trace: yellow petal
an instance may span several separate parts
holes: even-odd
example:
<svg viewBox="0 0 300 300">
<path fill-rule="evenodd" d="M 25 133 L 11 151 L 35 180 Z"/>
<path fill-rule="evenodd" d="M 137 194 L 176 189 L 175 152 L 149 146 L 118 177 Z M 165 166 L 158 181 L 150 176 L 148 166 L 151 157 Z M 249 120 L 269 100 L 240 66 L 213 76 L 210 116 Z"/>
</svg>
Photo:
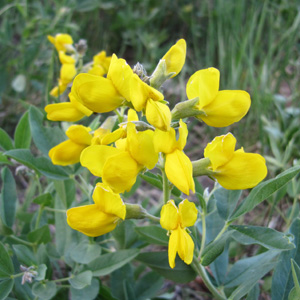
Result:
<svg viewBox="0 0 300 300">
<path fill-rule="evenodd" d="M 195 188 L 194 181 L 192 175 L 192 164 L 190 160 L 184 153 L 184 152 L 176 149 L 175 151 L 171 153 L 166 155 L 165 170 L 167 176 L 171 183 L 173 183 L 179 190 L 188 195 L 191 189 L 195 193 Z"/>
<path fill-rule="evenodd" d="M 163 205 L 160 215 L 161 216 L 160 221 L 161 226 L 165 229 L 168 230 L 174 230 L 178 227 L 180 219 L 179 218 L 178 208 L 176 206 L 174 202 L 174 200 L 170 200 L 166 203 L 168 204 Z"/>
<path fill-rule="evenodd" d="M 146 117 L 148 122 L 156 128 L 157 128 L 163 131 L 169 131 L 170 129 L 171 117 L 171 113 L 169 107 L 165 104 L 162 103 L 158 101 L 154 101 L 150 98 L 147 102 L 146 107 Z"/>
<path fill-rule="evenodd" d="M 67 129 L 66 134 L 69 138 L 69 139 L 78 144 L 89 145 L 91 144 L 92 136 L 89 132 L 91 131 L 91 128 L 83 126 L 84 125 L 72 125 Z"/>
<path fill-rule="evenodd" d="M 102 179 L 104 183 L 110 186 L 112 190 L 116 193 L 122 193 L 126 191 L 129 191 L 136 181 L 136 178 L 140 170 L 138 165 L 134 159 L 130 155 L 128 152 L 122 152 L 122 153 L 109 157 L 106 161 L 103 168 L 103 174 Z"/>
<path fill-rule="evenodd" d="M 236 143 L 236 140 L 234 136 L 230 133 L 228 133 L 228 134 L 216 137 L 212 142 L 208 144 L 204 150 L 204 156 L 205 158 L 209 158 L 212 166 L 212 169 L 215 170 L 219 167 L 227 163 L 233 157 Z"/>
<path fill-rule="evenodd" d="M 186 231 L 180 227 L 175 231 L 178 231 L 178 236 L 179 240 L 178 245 L 178 252 L 179 256 L 186 264 L 190 264 L 192 262 L 193 258 L 194 247 L 194 243 L 191 237 Z"/>
<path fill-rule="evenodd" d="M 168 246 L 168 256 L 169 264 L 172 269 L 175 267 L 175 261 L 176 255 L 178 251 L 179 243 L 179 231 L 177 230 L 173 230 L 171 233 Z"/>
<path fill-rule="evenodd" d="M 104 145 L 108 145 L 120 139 L 125 137 L 126 135 L 126 131 L 125 129 L 121 127 L 114 131 L 110 133 L 109 133 L 101 139 L 101 144 Z"/>
<path fill-rule="evenodd" d="M 75 107 L 72 103 L 68 102 L 64 102 L 66 103 L 60 103 L 50 104 L 45 107 L 45 110 L 47 114 L 47 118 L 50 120 L 55 121 L 63 121 L 74 122 L 79 120 L 82 119 L 85 115 Z"/>
<path fill-rule="evenodd" d="M 106 128 L 99 127 L 98 129 L 94 131 L 93 137 L 91 143 L 93 145 L 106 145 L 102 143 L 102 139 L 107 135 L 111 132 L 110 131 L 109 129 L 104 129 Z"/>
<path fill-rule="evenodd" d="M 109 186 L 107 186 L 102 183 L 97 183 L 93 193 L 93 199 L 94 201 L 97 205 L 100 210 L 108 214 L 115 215 L 124 220 L 126 215 L 126 207 L 119 194 L 114 193 Z"/>
<path fill-rule="evenodd" d="M 86 148 L 82 153 L 80 158 L 80 162 L 82 166 L 87 168 L 93 175 L 100 177 L 102 177 L 103 168 L 108 158 L 117 154 L 121 152 L 121 150 L 117 149 L 116 148 L 103 145 L 94 145 Z"/>
<path fill-rule="evenodd" d="M 196 207 L 194 203 L 189 201 L 186 199 L 179 204 L 179 211 L 181 226 L 182 228 L 189 227 L 194 225 L 197 219 L 197 216 L 198 212 Z"/>
<path fill-rule="evenodd" d="M 209 68 L 207 69 L 199 70 L 191 76 L 188 82 L 186 88 L 186 92 L 189 100 L 198 97 L 199 97 L 199 102 L 197 107 L 200 111 L 204 106 L 206 106 L 215 99 L 219 90 L 219 82 L 220 74 L 218 70 L 214 68 Z"/>
<path fill-rule="evenodd" d="M 104 68 L 100 65 L 95 65 L 88 71 L 88 75 L 89 74 L 97 76 L 104 76 L 102 75 L 106 74 L 106 72 Z"/>
<path fill-rule="evenodd" d="M 159 91 L 148 85 L 144 82 L 135 74 L 131 77 L 130 86 L 130 99 L 136 111 L 140 111 L 145 108 L 147 103 L 148 99 L 151 99 L 155 101 L 160 101 L 164 99 L 164 98 L 163 94 L 159 92 Z"/>
<path fill-rule="evenodd" d="M 138 115 L 137 114 L 135 110 L 131 109 L 129 109 L 127 115 L 127 121 L 130 122 L 135 121 L 139 121 Z"/>
<path fill-rule="evenodd" d="M 108 79 L 111 80 L 114 86 L 121 96 L 122 95 L 129 103 L 130 101 L 130 81 L 133 74 L 133 72 L 131 68 L 124 59 L 118 59 L 116 55 L 114 54 L 113 54 L 107 76 Z"/>
<path fill-rule="evenodd" d="M 75 98 L 85 106 L 92 111 L 100 113 L 109 112 L 119 107 L 123 103 L 124 99 L 118 92 L 114 86 L 111 80 L 106 78 L 92 75 L 88 74 L 80 74 L 75 77 L 73 84 L 72 90 L 72 94 L 74 93 Z"/>
<path fill-rule="evenodd" d="M 150 169 L 154 168 L 158 160 L 158 153 L 156 153 L 154 148 L 153 141 L 154 132 L 150 130 L 143 131 L 141 132 L 137 132 L 134 123 L 127 123 L 127 134 L 128 150 L 133 158 L 137 163 Z"/>
<path fill-rule="evenodd" d="M 69 84 L 73 79 L 76 74 L 76 69 L 74 64 L 64 64 L 61 66 L 60 73 L 60 78 L 63 84 Z"/>
<path fill-rule="evenodd" d="M 153 139 L 154 147 L 156 152 L 161 152 L 167 154 L 172 152 L 176 149 L 177 145 L 176 140 L 176 136 L 175 129 L 171 127 L 169 131 L 162 131 L 158 129 L 155 130 Z"/>
<path fill-rule="evenodd" d="M 217 127 L 223 127 L 228 126 L 238 121 L 245 116 L 249 109 L 251 103 L 250 96 L 247 92 L 239 90 L 226 90 L 218 92 L 216 97 L 211 103 L 201 109 L 205 112 L 205 115 L 201 115 L 199 116 L 207 125 Z"/>
<path fill-rule="evenodd" d="M 91 116 L 89 115 L 93 114 L 93 111 L 84 106 L 81 102 L 79 102 L 72 92 L 68 94 L 70 101 L 75 108 L 79 111 L 86 116 Z"/>
<path fill-rule="evenodd" d="M 176 148 L 179 150 L 183 150 L 186 144 L 188 133 L 187 125 L 181 120 L 180 119 L 179 125 L 180 123 L 179 132 L 179 136 L 178 140 L 176 144 Z"/>
<path fill-rule="evenodd" d="M 53 164 L 58 165 L 66 166 L 67 165 L 74 164 L 78 162 L 79 162 L 81 153 L 87 146 L 85 145 L 78 144 L 70 140 L 67 140 L 50 149 L 49 153 L 49 157 L 51 158 Z"/>
<path fill-rule="evenodd" d="M 56 37 L 48 36 L 49 41 L 56 47 L 57 51 L 63 51 L 65 52 L 67 50 L 66 47 L 68 45 L 74 44 L 71 36 L 67 34 L 56 34 Z"/>
<path fill-rule="evenodd" d="M 234 152 L 234 154 L 230 161 L 216 169 L 217 173 L 213 175 L 217 180 L 224 188 L 232 190 L 241 189 L 246 189 L 251 188 L 255 186 L 266 177 L 267 173 L 267 168 L 265 163 L 265 159 L 261 155 L 252 153 L 245 153 L 239 150 Z"/>
<path fill-rule="evenodd" d="M 72 56 L 66 55 L 63 51 L 59 51 L 59 59 L 62 65 L 63 64 L 71 64 L 75 65 L 76 61 L 75 60 Z"/>
<path fill-rule="evenodd" d="M 58 97 L 59 95 L 63 94 L 63 93 L 67 88 L 67 84 L 63 84 L 59 79 L 59 85 L 55 87 L 51 90 L 49 94 L 54 97 Z"/>
<path fill-rule="evenodd" d="M 88 236 L 94 237 L 102 235 L 111 231 L 116 228 L 118 217 L 114 215 L 107 214 L 101 211 L 96 204 L 91 204 L 93 205 L 89 205 L 72 208 L 67 211 L 67 222 L 71 228 L 75 229 L 75 230 L 79 231 Z"/>
<path fill-rule="evenodd" d="M 163 57 L 162 60 L 165 60 L 166 64 L 167 74 L 171 73 L 175 73 L 171 78 L 175 77 L 181 70 L 185 62 L 186 54 L 186 43 L 184 39 L 180 39 L 175 45 L 173 45 Z"/>
</svg>

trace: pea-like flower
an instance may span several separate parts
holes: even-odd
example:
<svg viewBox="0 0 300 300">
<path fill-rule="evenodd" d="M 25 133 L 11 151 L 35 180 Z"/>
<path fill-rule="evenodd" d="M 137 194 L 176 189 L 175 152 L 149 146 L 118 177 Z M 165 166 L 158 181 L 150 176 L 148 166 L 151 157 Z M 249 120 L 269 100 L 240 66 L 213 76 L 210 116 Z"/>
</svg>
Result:
<svg viewBox="0 0 300 300">
<path fill-rule="evenodd" d="M 80 161 L 80 157 L 81 153 L 84 149 L 92 144 L 101 144 L 101 138 L 110 132 L 103 128 L 98 128 L 92 135 L 91 128 L 80 125 L 73 125 L 68 128 L 69 129 L 65 132 L 69 139 L 63 142 L 52 148 L 49 152 L 49 156 L 51 159 L 53 164 L 60 165 L 64 166 L 77 163 Z"/>
<path fill-rule="evenodd" d="M 188 133 L 187 125 L 180 119 L 179 137 L 176 141 L 176 133 L 173 127 L 168 131 L 163 131 L 156 129 L 154 136 L 154 147 L 157 152 L 161 152 L 165 154 L 165 171 L 168 178 L 176 187 L 184 193 L 188 195 L 191 189 L 195 193 L 195 188 L 194 181 L 192 175 L 192 164 L 190 160 L 183 151 L 184 147 L 185 147 Z"/>
<path fill-rule="evenodd" d="M 154 168 L 158 160 L 158 154 L 154 151 L 153 138 L 154 132 L 151 130 L 146 130 L 141 132 L 137 132 L 134 124 L 129 122 L 127 125 L 127 137 L 116 142 L 117 148 L 111 146 L 99 145 L 93 145 L 87 148 L 82 152 L 80 160 L 82 166 L 87 167 L 92 174 L 99 177 L 102 177 L 102 181 L 107 185 L 111 187 L 114 192 L 119 193 L 130 190 L 134 183 L 139 172 L 145 168 L 151 169 Z"/>
<path fill-rule="evenodd" d="M 88 236 L 94 237 L 102 235 L 111 231 L 115 229 L 119 220 L 124 220 L 126 215 L 126 207 L 121 198 L 119 194 L 114 193 L 110 188 L 99 182 L 94 189 L 93 196 L 94 204 L 71 208 L 72 209 L 67 210 L 67 221 L 70 227 Z"/>
<path fill-rule="evenodd" d="M 195 204 L 186 199 L 181 202 L 177 208 L 173 200 L 169 200 L 163 207 L 162 206 L 160 223 L 162 227 L 171 232 L 169 242 L 168 248 L 168 252 L 169 264 L 171 268 L 175 268 L 175 261 L 177 252 L 179 256 L 187 265 L 191 263 L 193 259 L 194 247 L 194 243 L 190 235 L 187 233 L 186 228 L 194 225 L 197 219 L 197 210 Z"/>
<path fill-rule="evenodd" d="M 110 64 L 112 56 L 106 56 L 106 51 L 101 51 L 93 57 L 93 63 L 92 68 L 87 72 L 90 74 L 100 76 L 107 74 Z"/>
<path fill-rule="evenodd" d="M 209 69 L 200 70 L 193 74 L 188 81 L 186 88 L 186 92 L 189 99 L 199 98 L 199 100 L 193 108 L 199 111 L 199 113 L 196 117 L 200 119 L 210 126 L 219 127 L 224 127 L 240 120 L 248 112 L 251 103 L 250 96 L 247 92 L 240 90 L 225 90 L 219 91 L 219 86 L 220 72 L 214 68 L 207 68 Z"/>
<path fill-rule="evenodd" d="M 64 34 L 58 33 L 60 34 L 56 34 L 54 37 L 49 35 L 47 36 L 49 41 L 54 45 L 57 51 L 61 51 L 65 52 L 69 50 L 73 43 L 73 41 L 72 37 L 68 34 Z"/>
<path fill-rule="evenodd" d="M 244 189 L 251 188 L 255 186 L 267 176 L 267 169 L 264 158 L 260 155 L 255 153 L 245 153 L 242 147 L 241 149 L 235 151 L 236 139 L 230 132 L 226 135 L 218 136 L 210 143 L 206 147 L 204 151 L 204 157 L 209 158 L 210 162 L 209 168 L 212 172 L 211 175 L 216 178 L 220 185 L 227 189 L 235 190 L 236 189 Z"/>
</svg>

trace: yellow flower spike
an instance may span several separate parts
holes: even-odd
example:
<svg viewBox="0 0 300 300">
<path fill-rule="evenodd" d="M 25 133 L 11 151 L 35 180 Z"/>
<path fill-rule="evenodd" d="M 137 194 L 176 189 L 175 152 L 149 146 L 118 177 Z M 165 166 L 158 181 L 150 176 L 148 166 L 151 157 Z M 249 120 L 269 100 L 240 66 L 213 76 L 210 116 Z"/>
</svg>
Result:
<svg viewBox="0 0 300 300">
<path fill-rule="evenodd" d="M 153 141 L 154 132 L 150 130 L 143 131 L 139 132 L 136 131 L 136 126 L 132 123 L 127 123 L 127 142 L 128 150 L 130 154 L 135 160 L 138 164 L 146 167 L 150 169 L 154 168 L 158 160 L 158 153 L 156 153 L 154 148 Z"/>
<path fill-rule="evenodd" d="M 238 150 L 234 151 L 236 141 L 230 132 L 228 135 L 215 138 L 206 148 L 204 151 L 204 158 L 210 158 L 211 168 L 213 172 L 212 176 L 216 178 L 220 185 L 227 189 L 233 190 L 238 189 L 244 189 L 251 188 L 255 186 L 267 176 L 267 169 L 264 158 L 260 155 L 255 153 L 245 153 L 242 148 Z"/>
<path fill-rule="evenodd" d="M 79 144 L 89 145 L 91 144 L 92 136 L 90 133 L 92 131 L 90 127 L 86 127 L 82 125 L 72 125 L 67 129 L 66 134 L 70 140 Z"/>
<path fill-rule="evenodd" d="M 193 226 L 197 219 L 197 210 L 194 203 L 190 202 L 186 199 L 179 204 L 179 209 L 177 209 L 173 200 L 169 200 L 168 203 L 163 206 L 161 212 L 161 217 L 160 222 L 161 226 L 167 230 L 171 231 L 169 242 L 168 250 L 169 264 L 171 268 L 175 268 L 175 260 L 177 252 L 179 256 L 186 264 L 190 264 L 192 262 L 194 249 L 194 243 L 191 237 L 186 231 L 186 227 Z"/>
<path fill-rule="evenodd" d="M 62 65 L 63 64 L 75 64 L 76 62 L 76 60 L 71 56 L 65 54 L 65 52 L 61 51 L 59 51 L 59 59 Z"/>
<path fill-rule="evenodd" d="M 98 183 L 95 188 L 93 195 L 93 199 L 95 204 L 72 208 L 67 211 L 67 221 L 70 227 L 86 235 L 93 237 L 99 236 L 109 232 L 115 229 L 117 223 L 120 219 L 124 220 L 126 215 L 126 207 L 121 198 L 120 195 L 116 194 L 108 187 L 103 184 Z"/>
<path fill-rule="evenodd" d="M 60 79 L 62 83 L 62 84 L 67 85 L 72 81 L 75 76 L 77 72 L 74 64 L 64 64 L 61 66 L 60 73 Z M 61 90 L 60 93 L 62 93 Z"/>
<path fill-rule="evenodd" d="M 171 118 L 171 113 L 169 107 L 165 104 L 162 103 L 158 101 L 154 101 L 150 98 L 147 102 L 146 109 L 146 117 L 148 122 L 156 128 L 157 128 L 163 131 L 168 131 L 170 130 Z"/>
<path fill-rule="evenodd" d="M 188 132 L 186 124 L 180 119 L 179 137 L 176 141 L 176 134 L 175 130 L 171 127 L 170 131 L 166 132 L 156 129 L 154 135 L 153 143 L 156 152 L 161 152 L 165 154 L 165 171 L 168 178 L 173 184 L 185 194 L 189 195 L 189 191 L 195 192 L 195 186 L 194 181 L 192 175 L 193 170 L 191 161 L 182 151 L 186 143 Z"/>
<path fill-rule="evenodd" d="M 46 110 L 48 120 L 55 121 L 62 121 L 75 122 L 81 119 L 86 115 L 79 110 L 70 102 L 63 102 L 65 103 L 60 103 L 50 104 L 45 107 L 45 112 Z"/>
<path fill-rule="evenodd" d="M 79 74 L 74 79 L 72 88 L 71 93 L 75 99 L 90 110 L 99 113 L 109 112 L 117 108 L 122 105 L 125 99 L 122 97 L 114 86 L 111 80 L 103 77 L 96 76 L 89 74 Z"/>
<path fill-rule="evenodd" d="M 194 99 L 198 96 L 199 100 L 195 107 L 199 112 L 198 119 L 200 119 L 210 126 L 219 127 L 224 127 L 238 121 L 245 116 L 249 109 L 251 103 L 250 96 L 247 92 L 239 90 L 229 90 L 219 91 L 219 82 L 220 74 L 218 70 L 214 68 L 210 68 L 198 71 L 191 76 L 187 84 L 186 89 L 188 99 Z"/>
<path fill-rule="evenodd" d="M 68 46 L 72 45 L 73 44 L 73 40 L 71 36 L 68 34 L 56 34 L 56 36 L 54 37 L 49 35 L 47 36 L 49 41 L 54 45 L 57 50 L 57 51 L 61 51 L 65 52 L 68 50 Z"/>
<path fill-rule="evenodd" d="M 176 73 L 169 78 L 171 78 L 175 77 L 181 70 L 185 62 L 186 56 L 186 42 L 184 39 L 180 39 L 175 45 L 173 45 L 163 57 L 162 60 L 165 60 L 166 64 L 166 68 L 167 74 L 174 73 Z"/>
</svg>

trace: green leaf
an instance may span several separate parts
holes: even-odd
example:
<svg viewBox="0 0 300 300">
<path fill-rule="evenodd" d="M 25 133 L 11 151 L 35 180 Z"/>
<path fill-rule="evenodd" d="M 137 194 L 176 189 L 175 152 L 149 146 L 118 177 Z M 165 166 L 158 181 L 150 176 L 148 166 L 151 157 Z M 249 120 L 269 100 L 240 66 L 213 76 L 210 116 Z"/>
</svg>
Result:
<svg viewBox="0 0 300 300">
<path fill-rule="evenodd" d="M 14 270 L 12 262 L 10 257 L 6 249 L 2 243 L 0 241 L 0 279 L 5 278 L 10 278 L 10 277 L 14 272 Z"/>
<path fill-rule="evenodd" d="M 70 254 L 72 259 L 76 262 L 83 264 L 87 264 L 95 259 L 100 256 L 101 252 L 101 248 L 99 245 L 95 244 L 91 244 L 87 241 L 81 241 L 71 252 Z"/>
<path fill-rule="evenodd" d="M 133 221 L 131 220 L 126 220 L 120 223 L 112 233 L 113 236 L 116 240 L 120 249 L 125 249 L 129 248 L 137 241 L 138 237 L 137 233 L 135 231 L 135 227 L 136 227 Z"/>
<path fill-rule="evenodd" d="M 291 291 L 289 295 L 289 299 L 291 294 L 292 294 L 292 297 L 296 297 L 297 295 L 297 299 L 300 299 L 300 288 L 299 284 L 300 274 L 300 269 L 296 262 L 292 259 L 291 258 L 292 272 L 294 284 L 294 288 Z"/>
<path fill-rule="evenodd" d="M 64 206 L 64 208 L 70 208 L 70 207 L 73 202 L 75 198 L 76 189 L 75 186 L 75 181 L 72 179 L 68 179 L 63 181 L 62 180 L 58 181 L 59 180 L 54 181 L 54 183 L 55 189 L 59 196 Z"/>
<path fill-rule="evenodd" d="M 150 172 L 146 172 L 138 175 L 142 178 L 142 179 L 161 190 L 163 189 L 162 181 L 160 180 L 158 176 Z"/>
<path fill-rule="evenodd" d="M 272 293 L 272 299 L 288 299 L 288 296 L 294 285 L 292 273 L 291 258 L 300 266 L 300 218 L 295 219 L 290 228 L 290 233 L 294 235 L 294 241 L 296 248 L 291 250 L 282 252 L 280 256 L 279 255 L 279 260 L 274 271 L 272 282 L 271 295 Z"/>
<path fill-rule="evenodd" d="M 0 235 L 7 236 L 11 235 L 12 233 L 13 235 L 13 230 L 9 227 L 4 224 L 0 213 Z M 1 201 L 1 194 L 0 196 L 0 203 Z"/>
<path fill-rule="evenodd" d="M 24 245 L 18 244 L 14 245 L 13 244 L 13 249 L 20 263 L 22 263 L 26 265 L 27 266 L 37 265 L 37 262 L 35 257 L 34 254 L 31 249 L 30 249 Z"/>
<path fill-rule="evenodd" d="M 201 257 L 201 263 L 203 266 L 207 266 L 211 264 L 217 257 L 221 255 L 224 250 L 227 240 L 231 234 L 231 231 L 227 231 L 218 239 L 215 241 L 210 242 L 209 244 L 205 246 L 203 253 Z"/>
<path fill-rule="evenodd" d="M 295 248 L 295 245 L 291 241 L 289 236 L 285 234 L 270 228 L 254 226 L 244 225 L 230 225 L 229 228 L 234 230 L 232 237 L 238 242 L 245 245 L 258 244 L 268 249 L 289 250 Z"/>
<path fill-rule="evenodd" d="M 40 195 L 37 197 L 32 201 L 33 203 L 45 206 L 47 206 L 51 205 L 51 204 L 53 200 L 52 195 L 50 193 L 47 193 Z"/>
<path fill-rule="evenodd" d="M 56 295 L 57 289 L 55 282 L 51 281 L 49 281 L 44 283 L 42 282 L 37 282 L 33 284 L 32 289 L 33 294 L 38 297 L 44 300 L 49 300 L 53 298 Z"/>
<path fill-rule="evenodd" d="M 261 183 L 254 188 L 252 190 L 248 196 L 237 209 L 231 217 L 230 222 L 250 211 L 261 202 L 266 199 L 290 181 L 294 177 L 298 174 L 300 170 L 300 166 L 295 166 L 291 168 L 280 174 L 274 178 Z"/>
<path fill-rule="evenodd" d="M 259 298 L 260 292 L 259 283 L 257 283 L 250 291 L 247 296 L 246 300 L 258 300 Z"/>
<path fill-rule="evenodd" d="M 28 149 L 14 149 L 16 150 L 11 150 L 7 152 L 5 152 L 5 155 L 14 159 L 24 165 L 34 170 L 38 173 L 40 173 L 50 178 L 55 179 L 69 179 L 69 176 L 65 168 L 61 166 L 57 166 L 52 164 L 51 160 L 45 157 L 41 157 L 35 158 Z"/>
<path fill-rule="evenodd" d="M 161 288 L 164 282 L 164 279 L 155 272 L 148 272 L 141 278 L 138 281 L 135 288 L 135 293 L 137 297 L 137 300 L 144 300 L 154 298 L 157 294 Z"/>
<path fill-rule="evenodd" d="M 94 278 L 93 278 L 90 285 L 84 288 L 79 290 L 74 288 L 71 286 L 70 290 L 71 292 L 71 299 L 74 300 L 95 300 L 99 292 L 99 283 L 98 279 Z"/>
<path fill-rule="evenodd" d="M 166 246 L 168 245 L 169 238 L 167 235 L 167 231 L 164 229 L 160 227 L 152 225 L 153 226 L 149 226 L 137 227 L 134 229 L 140 234 L 142 239 L 151 244 L 161 245 Z"/>
<path fill-rule="evenodd" d="M 0 215 L 3 222 L 6 226 L 11 227 L 13 226 L 15 218 L 16 211 L 17 197 L 16 190 L 17 190 L 15 181 L 13 176 L 10 170 L 6 167 L 5 166 L 2 170 L 1 174 L 3 185 L 1 193 L 0 206 L 1 210 L 0 211 Z"/>
<path fill-rule="evenodd" d="M 47 156 L 50 149 L 66 139 L 66 138 L 62 131 L 57 127 L 48 128 L 44 127 L 43 123 L 44 115 L 38 108 L 31 106 L 29 110 L 29 121 L 32 137 L 34 142 L 37 147 L 43 154 Z"/>
<path fill-rule="evenodd" d="M 296 288 L 294 286 L 290 292 L 288 298 L 288 300 L 299 300 L 300 298 L 300 294 L 298 293 Z"/>
<path fill-rule="evenodd" d="M 93 277 L 93 273 L 90 271 L 84 271 L 84 272 L 77 274 L 73 277 L 69 279 L 69 281 L 72 287 L 76 289 L 82 289 L 86 287 L 87 286 L 91 285 L 92 277 Z"/>
<path fill-rule="evenodd" d="M 14 148 L 13 143 L 11 139 L 7 133 L 1 128 L 0 129 L 0 148 L 1 148 L 6 151 L 9 150 L 13 149 Z"/>
<path fill-rule="evenodd" d="M 5 156 L 3 152 L 0 152 L 0 165 L 2 164 L 13 165 L 13 163 L 9 161 L 6 155 Z"/>
<path fill-rule="evenodd" d="M 276 264 L 275 258 L 280 253 L 277 251 L 271 250 L 256 256 L 248 258 L 242 259 L 234 264 L 227 276 L 225 282 L 225 288 L 228 288 L 237 286 L 228 299 L 233 300 L 239 300 L 251 290 L 260 279 L 272 269 L 273 269 Z"/>
<path fill-rule="evenodd" d="M 190 266 L 186 264 L 177 256 L 175 262 L 175 268 L 173 269 L 170 268 L 168 260 L 168 254 L 166 250 L 162 252 L 145 252 L 138 255 L 137 260 L 143 263 L 164 277 L 175 282 L 180 283 L 186 283 L 192 281 L 196 277 L 196 273 Z"/>
<path fill-rule="evenodd" d="M 226 220 L 229 219 L 236 206 L 239 199 L 241 195 L 242 191 L 238 190 L 227 190 L 222 187 L 219 187 L 214 193 L 214 195 L 216 202 L 218 212 L 222 219 Z"/>
<path fill-rule="evenodd" d="M 31 133 L 29 123 L 29 116 L 28 111 L 26 111 L 21 118 L 16 128 L 14 136 L 15 144 L 15 148 L 21 148 L 26 149 L 30 147 L 31 141 Z"/>
<path fill-rule="evenodd" d="M 14 284 L 14 280 L 12 279 L 8 279 L 0 282 L 0 300 L 5 300 L 13 288 Z"/>
<path fill-rule="evenodd" d="M 51 236 L 48 224 L 43 226 L 33 231 L 28 234 L 28 240 L 33 243 L 40 244 L 46 244 L 51 241 Z"/>
<path fill-rule="evenodd" d="M 129 249 L 127 250 L 120 250 L 116 252 L 102 255 L 88 264 L 88 269 L 92 271 L 93 272 L 93 276 L 103 276 L 109 274 L 115 270 L 120 268 L 124 265 L 129 262 L 133 259 L 139 254 L 139 250 L 137 249 Z"/>
<path fill-rule="evenodd" d="M 42 265 L 39 265 L 36 271 L 38 273 L 37 276 L 34 277 L 34 279 L 40 281 L 45 279 L 46 272 L 47 270 L 47 266 L 44 264 L 40 264 Z"/>
</svg>

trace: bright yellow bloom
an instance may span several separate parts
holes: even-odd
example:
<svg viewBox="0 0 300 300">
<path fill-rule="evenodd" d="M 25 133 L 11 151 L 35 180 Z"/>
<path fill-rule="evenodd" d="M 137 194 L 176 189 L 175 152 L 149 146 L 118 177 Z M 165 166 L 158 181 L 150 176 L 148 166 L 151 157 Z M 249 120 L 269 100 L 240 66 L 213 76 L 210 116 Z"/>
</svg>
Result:
<svg viewBox="0 0 300 300">
<path fill-rule="evenodd" d="M 58 103 L 50 104 L 45 107 L 45 112 L 46 110 L 48 120 L 55 121 L 64 121 L 73 122 L 77 121 L 81 119 L 86 115 L 80 111 L 70 102 L 65 102 L 63 103 Z"/>
<path fill-rule="evenodd" d="M 57 50 L 57 51 L 61 51 L 66 52 L 71 45 L 73 44 L 73 41 L 71 36 L 67 34 L 56 34 L 55 37 L 48 35 L 48 40 L 54 45 Z"/>
<path fill-rule="evenodd" d="M 99 236 L 114 230 L 117 225 L 117 223 L 120 219 L 124 220 L 126 215 L 126 207 L 121 198 L 119 194 L 115 194 L 109 187 L 101 183 L 98 183 L 95 188 L 93 195 L 94 204 L 77 207 L 67 210 L 67 221 L 70 227 L 88 236 L 94 237 Z"/>
<path fill-rule="evenodd" d="M 158 154 L 154 151 L 153 140 L 154 131 L 148 130 L 141 132 L 137 132 L 133 123 L 127 123 L 127 138 L 120 140 L 122 143 L 117 143 L 118 147 L 116 148 L 103 145 L 96 145 L 88 147 L 82 152 L 80 160 L 82 166 L 87 167 L 92 174 L 96 176 L 101 177 L 103 182 L 111 187 L 114 192 L 118 193 L 122 193 L 125 191 L 129 191 L 135 182 L 138 174 L 142 169 L 146 168 L 151 169 L 155 167 L 158 159 Z"/>
<path fill-rule="evenodd" d="M 195 108 L 199 110 L 198 118 L 204 121 L 207 125 L 217 127 L 224 127 L 240 120 L 248 112 L 251 103 L 250 96 L 247 92 L 240 90 L 227 90 L 219 91 L 219 82 L 220 74 L 218 70 L 214 68 L 207 68 L 209 69 L 200 70 L 193 74 L 188 81 L 186 88 L 188 99 L 199 97 L 199 101 Z"/>
<path fill-rule="evenodd" d="M 156 151 L 164 153 L 166 158 L 165 163 L 165 171 L 168 178 L 176 187 L 184 193 L 188 195 L 191 189 L 195 193 L 195 188 L 194 181 L 192 175 L 192 164 L 190 160 L 183 151 L 184 146 L 185 148 L 188 131 L 186 124 L 180 119 L 179 137 L 176 141 L 176 133 L 173 127 L 167 132 L 156 129 L 154 136 L 154 146 Z"/>
<path fill-rule="evenodd" d="M 162 227 L 171 232 L 169 241 L 168 252 L 169 264 L 171 268 L 175 268 L 175 261 L 177 252 L 179 256 L 186 264 L 190 264 L 192 262 L 194 249 L 194 243 L 190 235 L 187 233 L 186 228 L 194 225 L 197 219 L 197 210 L 195 204 L 185 199 L 179 205 L 179 209 L 175 206 L 174 200 L 170 200 L 162 207 L 160 223 Z"/>
<path fill-rule="evenodd" d="M 131 77 L 131 82 L 130 86 L 131 88 L 130 98 L 135 110 L 140 111 L 144 109 L 146 110 L 146 117 L 149 123 L 160 130 L 167 131 L 170 129 L 171 117 L 171 113 L 168 106 L 161 102 L 164 98 L 163 94 L 158 91 L 144 82 L 135 74 Z"/>
<path fill-rule="evenodd" d="M 93 57 L 93 64 L 92 68 L 87 72 L 90 74 L 100 76 L 107 74 L 110 64 L 112 56 L 106 56 L 106 52 L 104 51 L 102 51 Z"/>
<path fill-rule="evenodd" d="M 176 73 L 169 78 L 172 78 L 179 74 L 185 62 L 186 54 L 186 41 L 183 39 L 179 39 L 176 44 L 171 47 L 161 60 L 165 60 L 166 66 L 166 72 L 167 74 L 174 73 Z"/>
<path fill-rule="evenodd" d="M 52 148 L 49 152 L 49 156 L 51 159 L 53 164 L 65 166 L 67 165 L 74 164 L 80 161 L 80 156 L 82 151 L 87 147 L 91 145 L 97 144 L 101 144 L 101 140 L 109 131 L 102 128 L 98 128 L 92 135 L 91 128 L 80 125 L 73 125 L 68 128 L 69 129 L 65 132 L 69 139 L 63 142 Z"/>
<path fill-rule="evenodd" d="M 267 169 L 264 158 L 260 155 L 255 153 L 245 153 L 243 148 L 235 151 L 236 139 L 230 132 L 226 135 L 218 136 L 212 142 L 208 144 L 204 151 L 204 157 L 210 159 L 210 168 L 213 172 L 212 176 L 216 178 L 220 185 L 227 189 L 233 190 L 238 189 L 244 189 L 251 188 L 255 186 L 267 176 Z"/>
</svg>

